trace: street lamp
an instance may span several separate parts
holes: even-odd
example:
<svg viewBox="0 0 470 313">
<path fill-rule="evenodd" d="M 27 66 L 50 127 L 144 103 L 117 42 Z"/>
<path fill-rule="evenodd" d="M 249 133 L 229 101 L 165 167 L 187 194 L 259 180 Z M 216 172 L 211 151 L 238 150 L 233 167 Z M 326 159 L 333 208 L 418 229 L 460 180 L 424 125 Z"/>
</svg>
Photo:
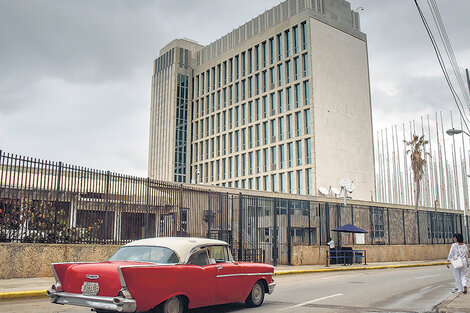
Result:
<svg viewBox="0 0 470 313">
<path fill-rule="evenodd" d="M 454 135 L 463 133 L 470 137 L 470 134 L 469 134 L 463 130 L 457 129 L 451 128 L 453 129 L 449 129 L 445 132 L 450 136 L 453 136 Z"/>
<path fill-rule="evenodd" d="M 463 133 L 470 137 L 470 134 L 463 130 L 457 129 L 451 128 L 453 129 L 449 129 L 445 132 L 450 136 L 452 136 L 454 135 Z M 468 239 L 467 236 L 467 217 L 466 213 L 467 209 L 468 208 L 464 207 L 464 233 L 463 235 L 466 241 Z M 467 177 L 470 177 L 468 174 Z"/>
</svg>

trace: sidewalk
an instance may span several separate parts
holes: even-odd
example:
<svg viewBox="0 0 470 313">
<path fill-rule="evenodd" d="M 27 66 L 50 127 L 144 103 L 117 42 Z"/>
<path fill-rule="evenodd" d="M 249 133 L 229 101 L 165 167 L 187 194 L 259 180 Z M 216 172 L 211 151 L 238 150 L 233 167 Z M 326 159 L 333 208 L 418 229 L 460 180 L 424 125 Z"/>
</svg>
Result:
<svg viewBox="0 0 470 313">
<path fill-rule="evenodd" d="M 366 265 L 360 264 L 356 264 L 347 266 L 339 265 L 331 265 L 327 267 L 323 265 L 283 266 L 276 266 L 274 276 L 302 274 L 321 272 L 382 269 L 410 267 L 443 265 L 446 263 L 441 260 L 435 261 L 418 261 L 396 262 L 370 263 Z M 46 290 L 50 288 L 55 281 L 53 277 L 42 277 L 39 278 L 5 279 L 0 281 L 0 301 L 30 298 L 46 298 Z M 457 294 L 453 294 L 443 302 L 437 306 L 437 312 L 445 313 L 470 312 L 470 294 L 463 295 Z"/>
</svg>

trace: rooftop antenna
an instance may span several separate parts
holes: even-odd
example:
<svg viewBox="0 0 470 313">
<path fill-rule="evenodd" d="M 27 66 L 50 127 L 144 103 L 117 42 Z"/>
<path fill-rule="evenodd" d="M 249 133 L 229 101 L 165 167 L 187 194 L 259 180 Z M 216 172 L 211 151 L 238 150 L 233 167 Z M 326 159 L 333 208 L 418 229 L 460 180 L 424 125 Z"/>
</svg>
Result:
<svg viewBox="0 0 470 313">
<path fill-rule="evenodd" d="M 355 186 L 353 181 L 348 178 L 341 178 L 339 184 L 340 182 L 341 189 L 344 193 L 344 208 L 346 208 L 346 201 L 348 192 L 351 193 L 355 190 Z"/>
</svg>

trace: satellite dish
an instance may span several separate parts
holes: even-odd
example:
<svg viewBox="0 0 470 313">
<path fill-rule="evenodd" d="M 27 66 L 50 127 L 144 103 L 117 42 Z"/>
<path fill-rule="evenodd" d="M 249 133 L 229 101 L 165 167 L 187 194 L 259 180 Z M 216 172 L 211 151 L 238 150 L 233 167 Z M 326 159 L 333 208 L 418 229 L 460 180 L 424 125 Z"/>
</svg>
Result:
<svg viewBox="0 0 470 313">
<path fill-rule="evenodd" d="M 341 178 L 339 182 L 341 187 L 347 188 L 352 183 L 350 179 L 346 178 Z"/>
<path fill-rule="evenodd" d="M 332 187 L 331 190 L 335 196 L 337 196 L 341 193 L 340 190 L 336 189 L 338 188 Z"/>
<path fill-rule="evenodd" d="M 346 187 L 346 190 L 350 193 L 351 193 L 355 190 L 355 186 L 353 182 L 352 181 L 348 187 Z"/>
<path fill-rule="evenodd" d="M 328 189 L 327 189 L 324 187 L 319 187 L 318 190 L 322 195 L 327 196 L 328 196 L 329 193 Z"/>
</svg>

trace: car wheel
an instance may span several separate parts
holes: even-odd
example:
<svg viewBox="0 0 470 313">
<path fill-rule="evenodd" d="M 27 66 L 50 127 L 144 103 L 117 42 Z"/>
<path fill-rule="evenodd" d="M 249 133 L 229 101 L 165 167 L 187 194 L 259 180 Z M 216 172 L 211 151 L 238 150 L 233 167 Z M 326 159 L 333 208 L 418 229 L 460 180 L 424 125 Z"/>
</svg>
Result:
<svg viewBox="0 0 470 313">
<path fill-rule="evenodd" d="M 257 307 L 261 306 L 264 300 L 265 292 L 265 290 L 263 284 L 259 281 L 257 282 L 256 282 L 251 291 L 248 297 L 245 302 L 249 307 Z"/>
<path fill-rule="evenodd" d="M 166 300 L 161 306 L 160 312 L 165 313 L 183 313 L 185 308 L 185 304 L 182 298 L 177 296 L 176 296 Z"/>
</svg>

